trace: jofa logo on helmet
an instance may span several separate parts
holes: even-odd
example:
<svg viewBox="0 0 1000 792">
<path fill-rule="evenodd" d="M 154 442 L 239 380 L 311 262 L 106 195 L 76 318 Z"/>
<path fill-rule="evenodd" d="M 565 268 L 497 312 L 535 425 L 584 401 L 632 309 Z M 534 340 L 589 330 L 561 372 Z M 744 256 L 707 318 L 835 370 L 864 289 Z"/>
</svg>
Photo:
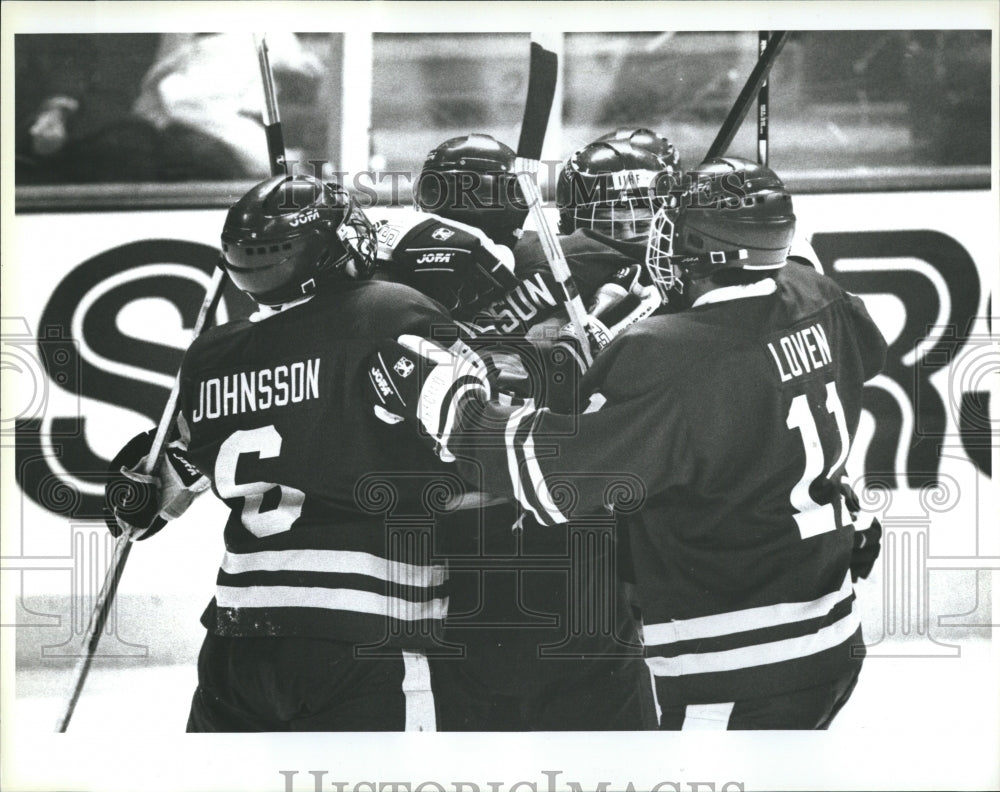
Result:
<svg viewBox="0 0 1000 792">
<path fill-rule="evenodd" d="M 310 209 L 300 214 L 293 219 L 289 223 L 293 228 L 313 221 L 319 219 L 319 214 L 317 209 Z"/>
<path fill-rule="evenodd" d="M 439 241 L 444 241 L 455 235 L 455 232 L 443 226 L 436 229 L 431 235 L 432 238 Z"/>
<path fill-rule="evenodd" d="M 396 372 L 403 378 L 410 376 L 414 369 L 414 363 L 404 356 L 397 360 L 393 367 Z"/>
<path fill-rule="evenodd" d="M 423 254 L 416 260 L 415 264 L 446 264 L 451 262 L 454 256 L 454 252 L 429 252 Z"/>
</svg>

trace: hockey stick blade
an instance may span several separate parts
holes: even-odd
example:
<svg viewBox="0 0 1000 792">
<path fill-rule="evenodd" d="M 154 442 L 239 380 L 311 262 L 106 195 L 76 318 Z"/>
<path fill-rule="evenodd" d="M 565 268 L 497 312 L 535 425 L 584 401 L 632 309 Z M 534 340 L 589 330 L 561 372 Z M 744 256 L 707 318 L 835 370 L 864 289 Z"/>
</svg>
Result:
<svg viewBox="0 0 1000 792">
<path fill-rule="evenodd" d="M 548 265 L 555 281 L 560 285 L 565 309 L 587 365 L 593 362 L 588 338 L 585 329 L 586 312 L 558 240 L 548 223 L 542 208 L 542 200 L 537 181 L 541 155 L 553 103 L 558 75 L 558 56 L 534 40 L 531 44 L 528 91 L 515 164 L 515 172 L 530 214 L 536 227 Z"/>
<path fill-rule="evenodd" d="M 705 156 L 705 159 L 724 155 L 739 129 L 770 70 L 775 60 L 780 53 L 788 37 L 788 31 L 775 31 L 771 36 L 763 56 L 759 58 L 723 124 Z"/>
<path fill-rule="evenodd" d="M 536 42 L 532 42 L 531 47 L 528 90 L 525 108 L 517 150 L 517 156 L 528 160 L 540 160 L 544 141 L 555 92 L 558 74 L 558 59 L 555 53 L 546 49 Z"/>
</svg>

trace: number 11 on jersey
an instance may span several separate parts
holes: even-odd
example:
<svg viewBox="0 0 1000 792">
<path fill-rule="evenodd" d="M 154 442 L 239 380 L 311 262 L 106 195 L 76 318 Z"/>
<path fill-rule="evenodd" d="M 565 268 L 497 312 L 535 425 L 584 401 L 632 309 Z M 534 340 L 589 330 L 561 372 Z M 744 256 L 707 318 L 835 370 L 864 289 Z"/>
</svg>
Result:
<svg viewBox="0 0 1000 792">
<path fill-rule="evenodd" d="M 826 478 L 845 463 L 850 447 L 850 440 L 843 407 L 833 381 L 826 384 L 826 413 L 815 417 L 806 394 L 800 394 L 794 397 L 790 406 L 786 423 L 789 429 L 798 429 L 802 440 L 805 454 L 805 469 L 802 476 L 790 492 L 791 505 L 795 511 L 793 515 L 803 540 L 836 529 L 836 521 L 833 504 L 829 502 L 820 504 L 810 495 L 810 486 L 820 478 Z M 825 426 L 832 415 L 839 437 L 837 456 L 832 464 L 827 465 L 819 431 L 818 422 Z"/>
</svg>

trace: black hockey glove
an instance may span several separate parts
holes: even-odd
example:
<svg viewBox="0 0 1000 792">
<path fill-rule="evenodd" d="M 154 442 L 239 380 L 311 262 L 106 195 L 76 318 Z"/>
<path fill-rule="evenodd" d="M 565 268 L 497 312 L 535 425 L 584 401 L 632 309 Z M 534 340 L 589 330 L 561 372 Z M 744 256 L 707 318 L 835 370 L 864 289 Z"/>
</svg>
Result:
<svg viewBox="0 0 1000 792">
<path fill-rule="evenodd" d="M 433 341 L 414 335 L 402 335 L 396 340 L 385 340 L 368 360 L 368 375 L 365 394 L 377 417 L 388 424 L 406 420 L 415 421 L 431 441 L 439 458 L 448 463 L 456 458 L 448 450 L 448 442 L 464 401 L 469 399 L 488 400 L 491 392 L 485 365 L 480 357 L 460 339 L 447 350 Z"/>
<path fill-rule="evenodd" d="M 148 538 L 158 532 L 168 521 L 182 515 L 196 496 L 209 487 L 210 481 L 188 459 L 180 445 L 173 444 L 166 447 L 152 476 L 140 472 L 155 435 L 155 429 L 135 436 L 118 453 L 109 465 L 110 475 L 105 485 L 104 519 L 110 531 L 116 538 L 127 531 L 130 539 L 138 541 Z"/>
<path fill-rule="evenodd" d="M 618 270 L 612 278 L 597 290 L 585 320 L 584 328 L 594 357 L 626 328 L 651 315 L 662 305 L 662 299 L 656 287 L 641 283 L 642 268 L 638 263 Z M 583 357 L 578 352 L 578 341 L 570 325 L 566 325 L 561 331 L 562 341 L 584 369 Z"/>
<path fill-rule="evenodd" d="M 872 522 L 868 528 L 862 531 L 855 531 L 854 542 L 850 564 L 852 582 L 867 578 L 871 572 L 879 555 L 881 547 L 882 528 L 877 518 L 872 518 Z"/>
<path fill-rule="evenodd" d="M 866 579 L 870 574 L 879 555 L 881 547 L 882 528 L 877 518 L 873 517 L 870 526 L 863 530 L 855 530 L 850 567 L 852 582 L 856 582 L 860 579 Z M 856 522 L 860 514 L 860 501 L 857 494 L 850 485 L 841 480 L 840 487 L 845 507 L 848 511 L 852 520 Z"/>
</svg>

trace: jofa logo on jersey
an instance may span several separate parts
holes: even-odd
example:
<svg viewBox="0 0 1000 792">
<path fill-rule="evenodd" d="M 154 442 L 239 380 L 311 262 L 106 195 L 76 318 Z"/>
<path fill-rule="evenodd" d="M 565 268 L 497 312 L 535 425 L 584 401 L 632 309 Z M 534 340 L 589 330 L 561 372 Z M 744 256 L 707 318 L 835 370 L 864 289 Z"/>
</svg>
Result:
<svg viewBox="0 0 1000 792">
<path fill-rule="evenodd" d="M 373 382 L 383 396 L 387 397 L 392 394 L 392 389 L 389 385 L 380 369 L 373 366 L 370 370 L 370 376 Z"/>
<path fill-rule="evenodd" d="M 432 238 L 439 241 L 444 241 L 454 236 L 454 231 L 442 226 L 436 229 L 431 235 Z"/>
<path fill-rule="evenodd" d="M 416 264 L 446 264 L 451 262 L 454 256 L 454 252 L 436 252 L 432 253 L 425 253 L 416 260 Z"/>
<path fill-rule="evenodd" d="M 319 215 L 318 210 L 312 209 L 300 214 L 290 221 L 291 227 L 296 227 L 319 219 Z"/>
<path fill-rule="evenodd" d="M 414 369 L 414 363 L 404 356 L 397 360 L 393 367 L 396 372 L 403 378 L 410 376 Z"/>
</svg>

